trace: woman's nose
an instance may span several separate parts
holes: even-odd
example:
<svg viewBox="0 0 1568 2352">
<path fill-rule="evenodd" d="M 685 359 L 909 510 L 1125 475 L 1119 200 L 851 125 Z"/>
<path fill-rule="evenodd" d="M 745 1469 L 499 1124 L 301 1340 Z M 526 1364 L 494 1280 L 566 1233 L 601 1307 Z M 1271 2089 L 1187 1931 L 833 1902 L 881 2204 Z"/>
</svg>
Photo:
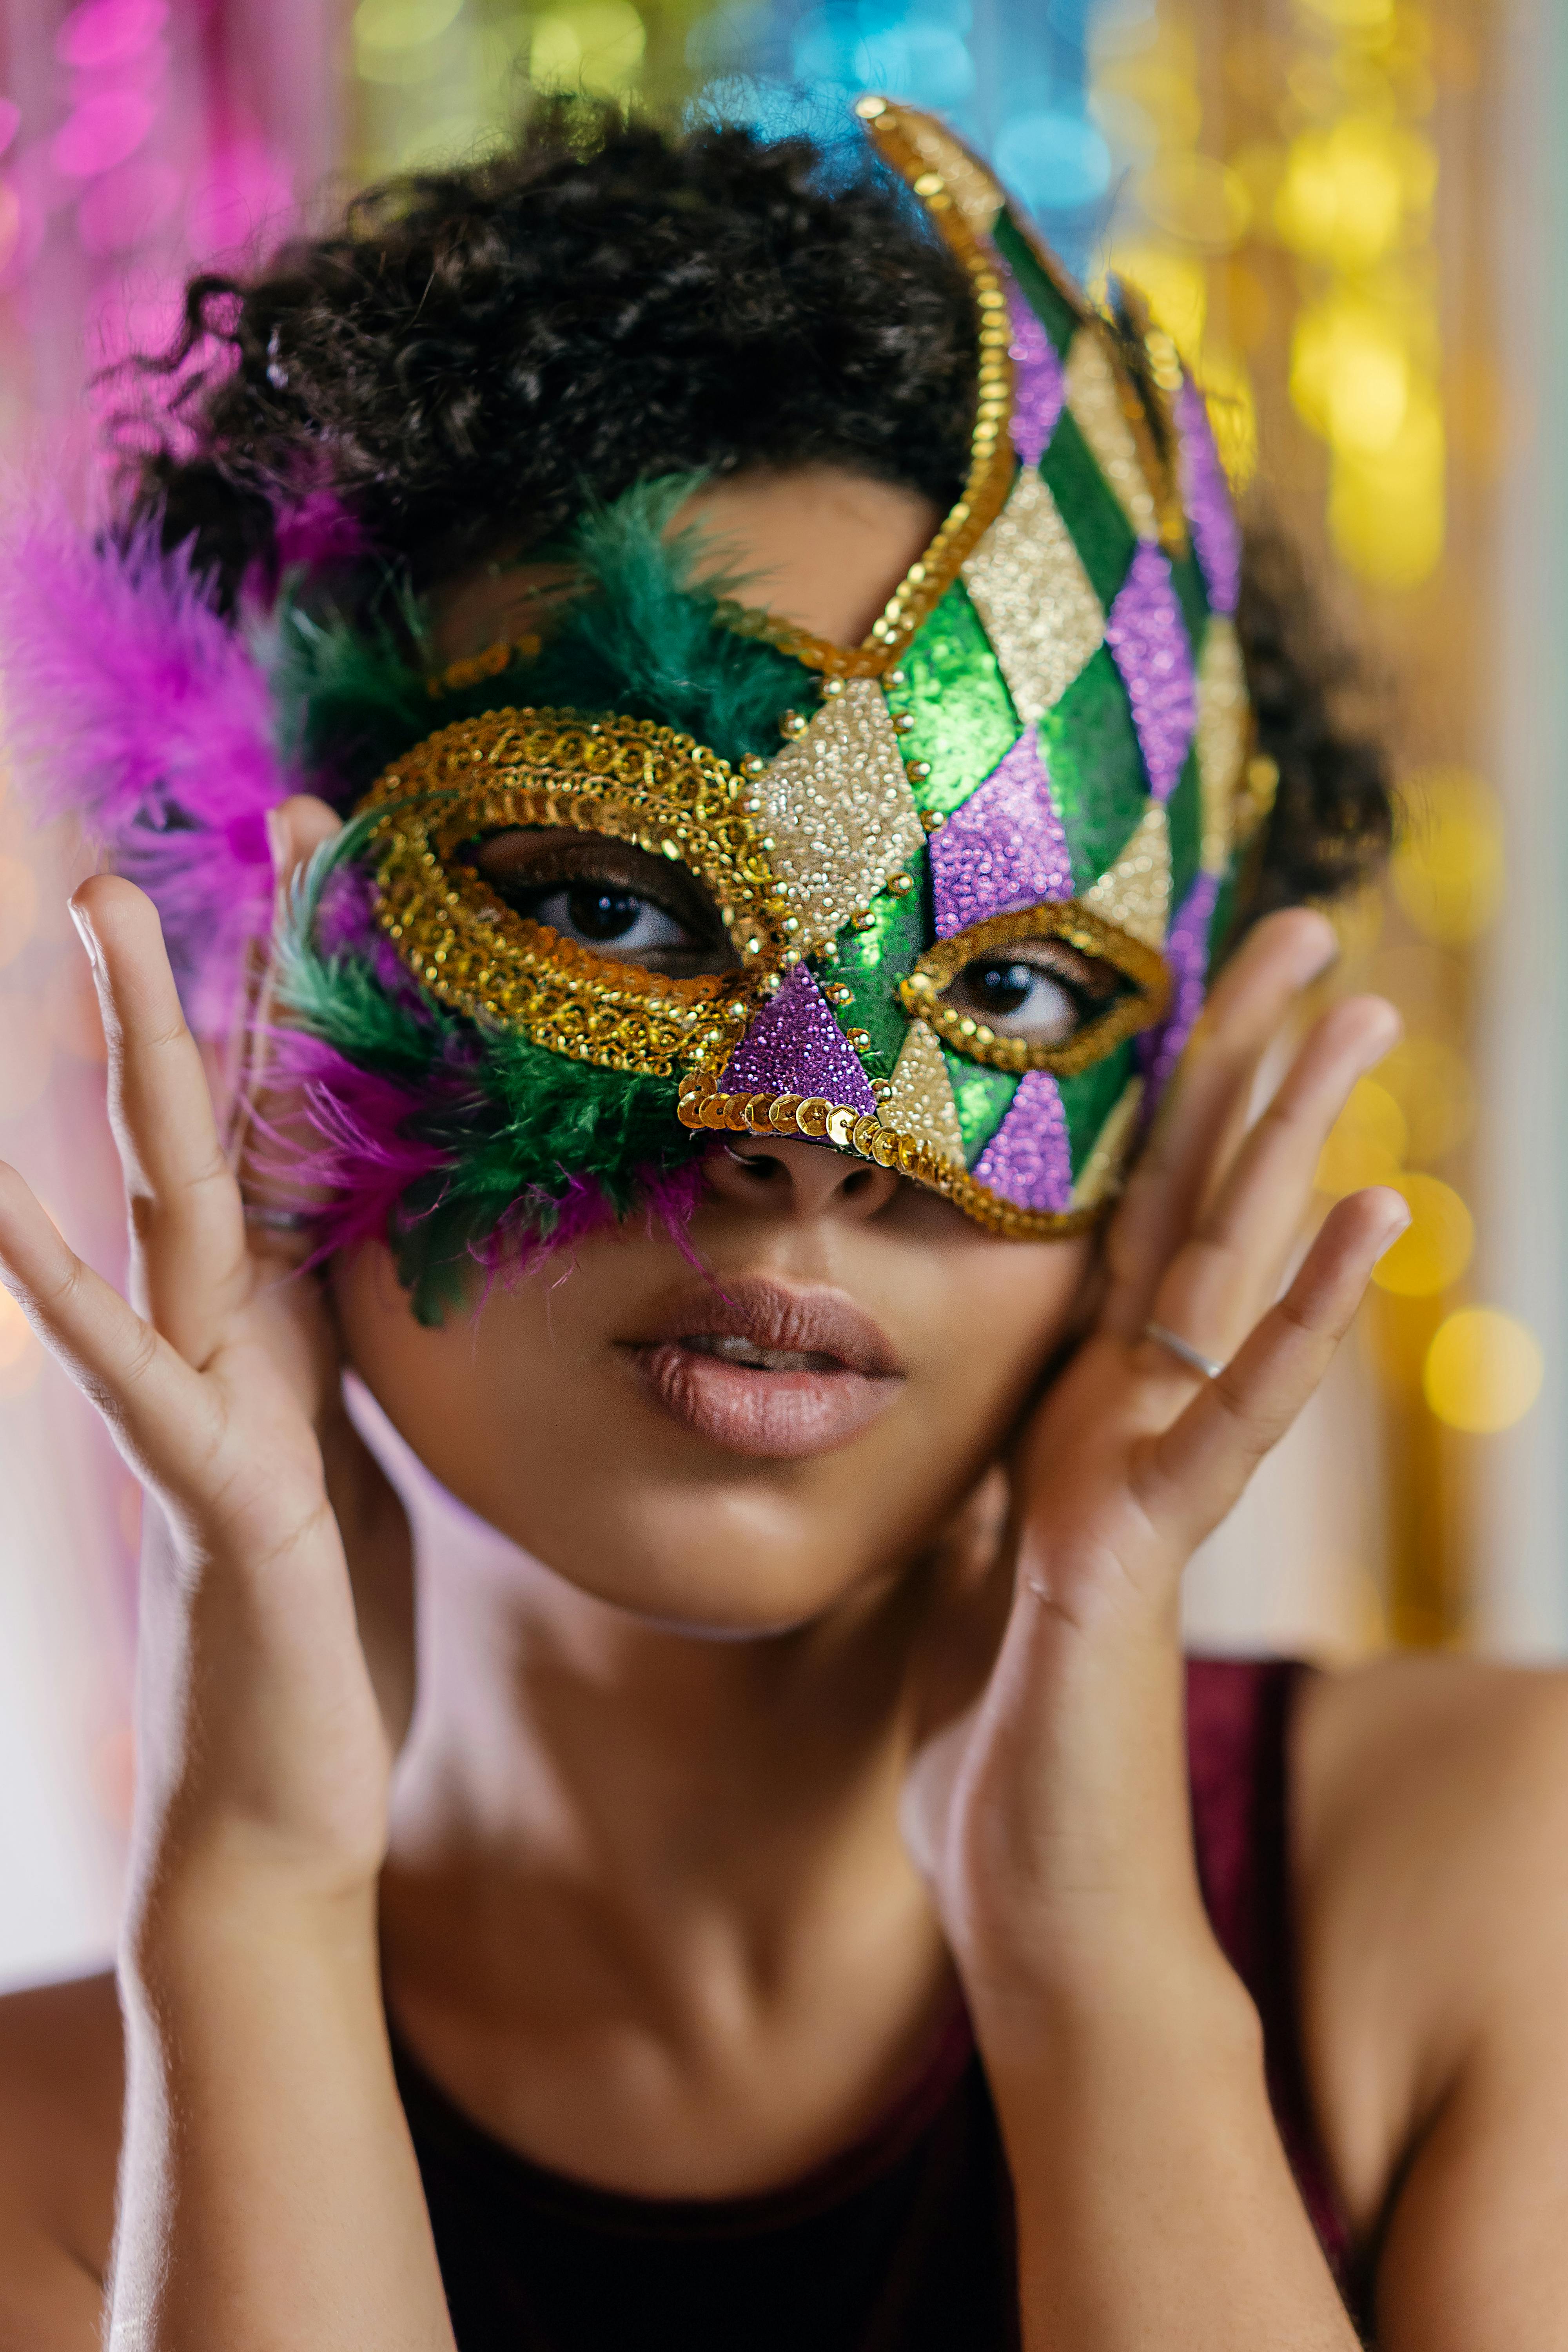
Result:
<svg viewBox="0 0 1568 2352">
<path fill-rule="evenodd" d="M 727 1142 L 709 1158 L 706 1170 L 711 1188 L 725 1201 L 795 1217 L 842 1215 L 863 1221 L 876 1214 L 890 1200 L 900 1180 L 898 1174 L 825 1146 L 802 1140 L 742 1136 Z"/>
</svg>

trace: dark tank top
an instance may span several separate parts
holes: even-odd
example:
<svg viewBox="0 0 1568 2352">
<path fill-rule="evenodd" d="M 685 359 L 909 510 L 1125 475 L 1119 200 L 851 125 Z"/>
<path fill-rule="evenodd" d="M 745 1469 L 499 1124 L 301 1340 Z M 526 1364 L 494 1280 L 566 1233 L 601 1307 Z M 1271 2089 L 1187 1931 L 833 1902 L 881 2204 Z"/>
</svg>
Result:
<svg viewBox="0 0 1568 2352">
<path fill-rule="evenodd" d="M 594 2189 L 531 2164 L 476 2126 L 399 2051 L 399 2082 L 420 2166 L 459 2352 L 1016 2352 L 1019 2343 L 1011 2189 L 999 2133 L 967 2018 L 958 2004 L 916 2082 L 860 2142 L 786 2189 L 722 2200 L 651 2200 Z M 1341 2284 L 1349 2290 L 1349 2240 L 1312 2120 L 1297 2025 L 1288 1867 L 1286 1734 L 1300 1669 L 1281 1662 L 1192 1661 L 1188 1668 L 1188 1745 L 1195 1840 L 1204 1895 L 1215 1934 L 1261 2012 L 1272 2107 L 1305 2204 Z"/>
</svg>

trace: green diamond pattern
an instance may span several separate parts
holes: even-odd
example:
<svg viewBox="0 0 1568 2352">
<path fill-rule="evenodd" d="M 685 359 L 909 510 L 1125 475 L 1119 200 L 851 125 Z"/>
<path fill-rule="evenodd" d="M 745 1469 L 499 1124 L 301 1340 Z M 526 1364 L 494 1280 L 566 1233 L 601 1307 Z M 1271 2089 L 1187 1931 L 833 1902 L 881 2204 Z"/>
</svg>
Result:
<svg viewBox="0 0 1568 2352">
<path fill-rule="evenodd" d="M 1150 794 L 1126 688 L 1108 648 L 1101 646 L 1061 698 L 1040 720 L 1040 740 L 1053 797 L 1072 850 L 1075 893 L 1084 893 L 1110 865 L 1145 813 Z"/>
</svg>

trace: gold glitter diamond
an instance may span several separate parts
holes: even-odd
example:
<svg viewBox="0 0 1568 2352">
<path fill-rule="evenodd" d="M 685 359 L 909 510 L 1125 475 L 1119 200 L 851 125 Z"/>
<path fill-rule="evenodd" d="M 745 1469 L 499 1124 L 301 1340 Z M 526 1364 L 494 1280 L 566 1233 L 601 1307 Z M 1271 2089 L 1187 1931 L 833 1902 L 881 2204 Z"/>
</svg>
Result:
<svg viewBox="0 0 1568 2352">
<path fill-rule="evenodd" d="M 925 1146 L 943 1159 L 963 1166 L 964 1155 L 957 1111 L 942 1049 L 934 1034 L 923 1022 L 913 1022 L 895 1067 L 890 1096 L 881 1108 L 882 1118 L 890 1128 Z"/>
<path fill-rule="evenodd" d="M 1141 460 L 1138 441 L 1123 404 L 1121 381 L 1106 341 L 1106 331 L 1096 320 L 1080 327 L 1070 345 L 1065 367 L 1067 404 L 1109 484 L 1140 540 L 1157 542 L 1162 534 L 1156 494 Z"/>
<path fill-rule="evenodd" d="M 1106 616 L 1052 493 L 1035 467 L 1021 467 L 1007 504 L 963 569 L 963 576 L 998 658 L 1021 722 L 1026 728 L 1055 704 L 1103 641 Z"/>
<path fill-rule="evenodd" d="M 1143 1091 L 1142 1078 L 1132 1078 L 1106 1118 L 1074 1187 L 1068 1213 L 1079 1213 L 1099 1209 L 1119 1192 Z"/>
<path fill-rule="evenodd" d="M 1172 876 L 1168 822 L 1163 803 L 1152 803 L 1111 867 L 1102 874 L 1079 904 L 1158 953 L 1163 946 L 1170 908 Z"/>
<path fill-rule="evenodd" d="M 814 951 L 880 892 L 889 875 L 907 866 L 925 839 L 881 688 L 875 680 L 848 680 L 842 696 L 822 706 L 805 734 L 774 760 L 757 787 L 764 805 L 758 830 L 771 837 L 773 870 L 788 885 L 789 908 L 801 925 L 793 941 L 805 954 Z"/>
<path fill-rule="evenodd" d="M 1227 617 L 1215 614 L 1209 620 L 1198 671 L 1198 718 L 1195 740 L 1202 796 L 1202 867 L 1209 873 L 1222 874 L 1228 861 L 1251 732 L 1251 718 L 1240 646 L 1235 626 Z"/>
</svg>

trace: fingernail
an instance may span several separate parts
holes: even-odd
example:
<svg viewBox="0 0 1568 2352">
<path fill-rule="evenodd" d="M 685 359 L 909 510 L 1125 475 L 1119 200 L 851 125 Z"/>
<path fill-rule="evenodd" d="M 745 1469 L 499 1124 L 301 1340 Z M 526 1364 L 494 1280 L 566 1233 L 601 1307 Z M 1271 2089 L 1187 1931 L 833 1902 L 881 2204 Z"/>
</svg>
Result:
<svg viewBox="0 0 1568 2352">
<path fill-rule="evenodd" d="M 1377 1253 L 1379 1261 L 1409 1228 L 1412 1223 L 1412 1213 L 1407 1203 L 1400 1202 L 1397 1208 L 1391 1210 L 1387 1216 L 1384 1233 Z"/>
<path fill-rule="evenodd" d="M 73 898 L 68 902 L 68 910 L 91 967 L 95 973 L 100 969 L 100 958 L 99 946 L 89 920 L 83 908 Z"/>
<path fill-rule="evenodd" d="M 280 879 L 284 872 L 289 845 L 282 823 L 277 810 L 269 808 L 264 812 L 264 821 L 275 882 Z"/>
</svg>

